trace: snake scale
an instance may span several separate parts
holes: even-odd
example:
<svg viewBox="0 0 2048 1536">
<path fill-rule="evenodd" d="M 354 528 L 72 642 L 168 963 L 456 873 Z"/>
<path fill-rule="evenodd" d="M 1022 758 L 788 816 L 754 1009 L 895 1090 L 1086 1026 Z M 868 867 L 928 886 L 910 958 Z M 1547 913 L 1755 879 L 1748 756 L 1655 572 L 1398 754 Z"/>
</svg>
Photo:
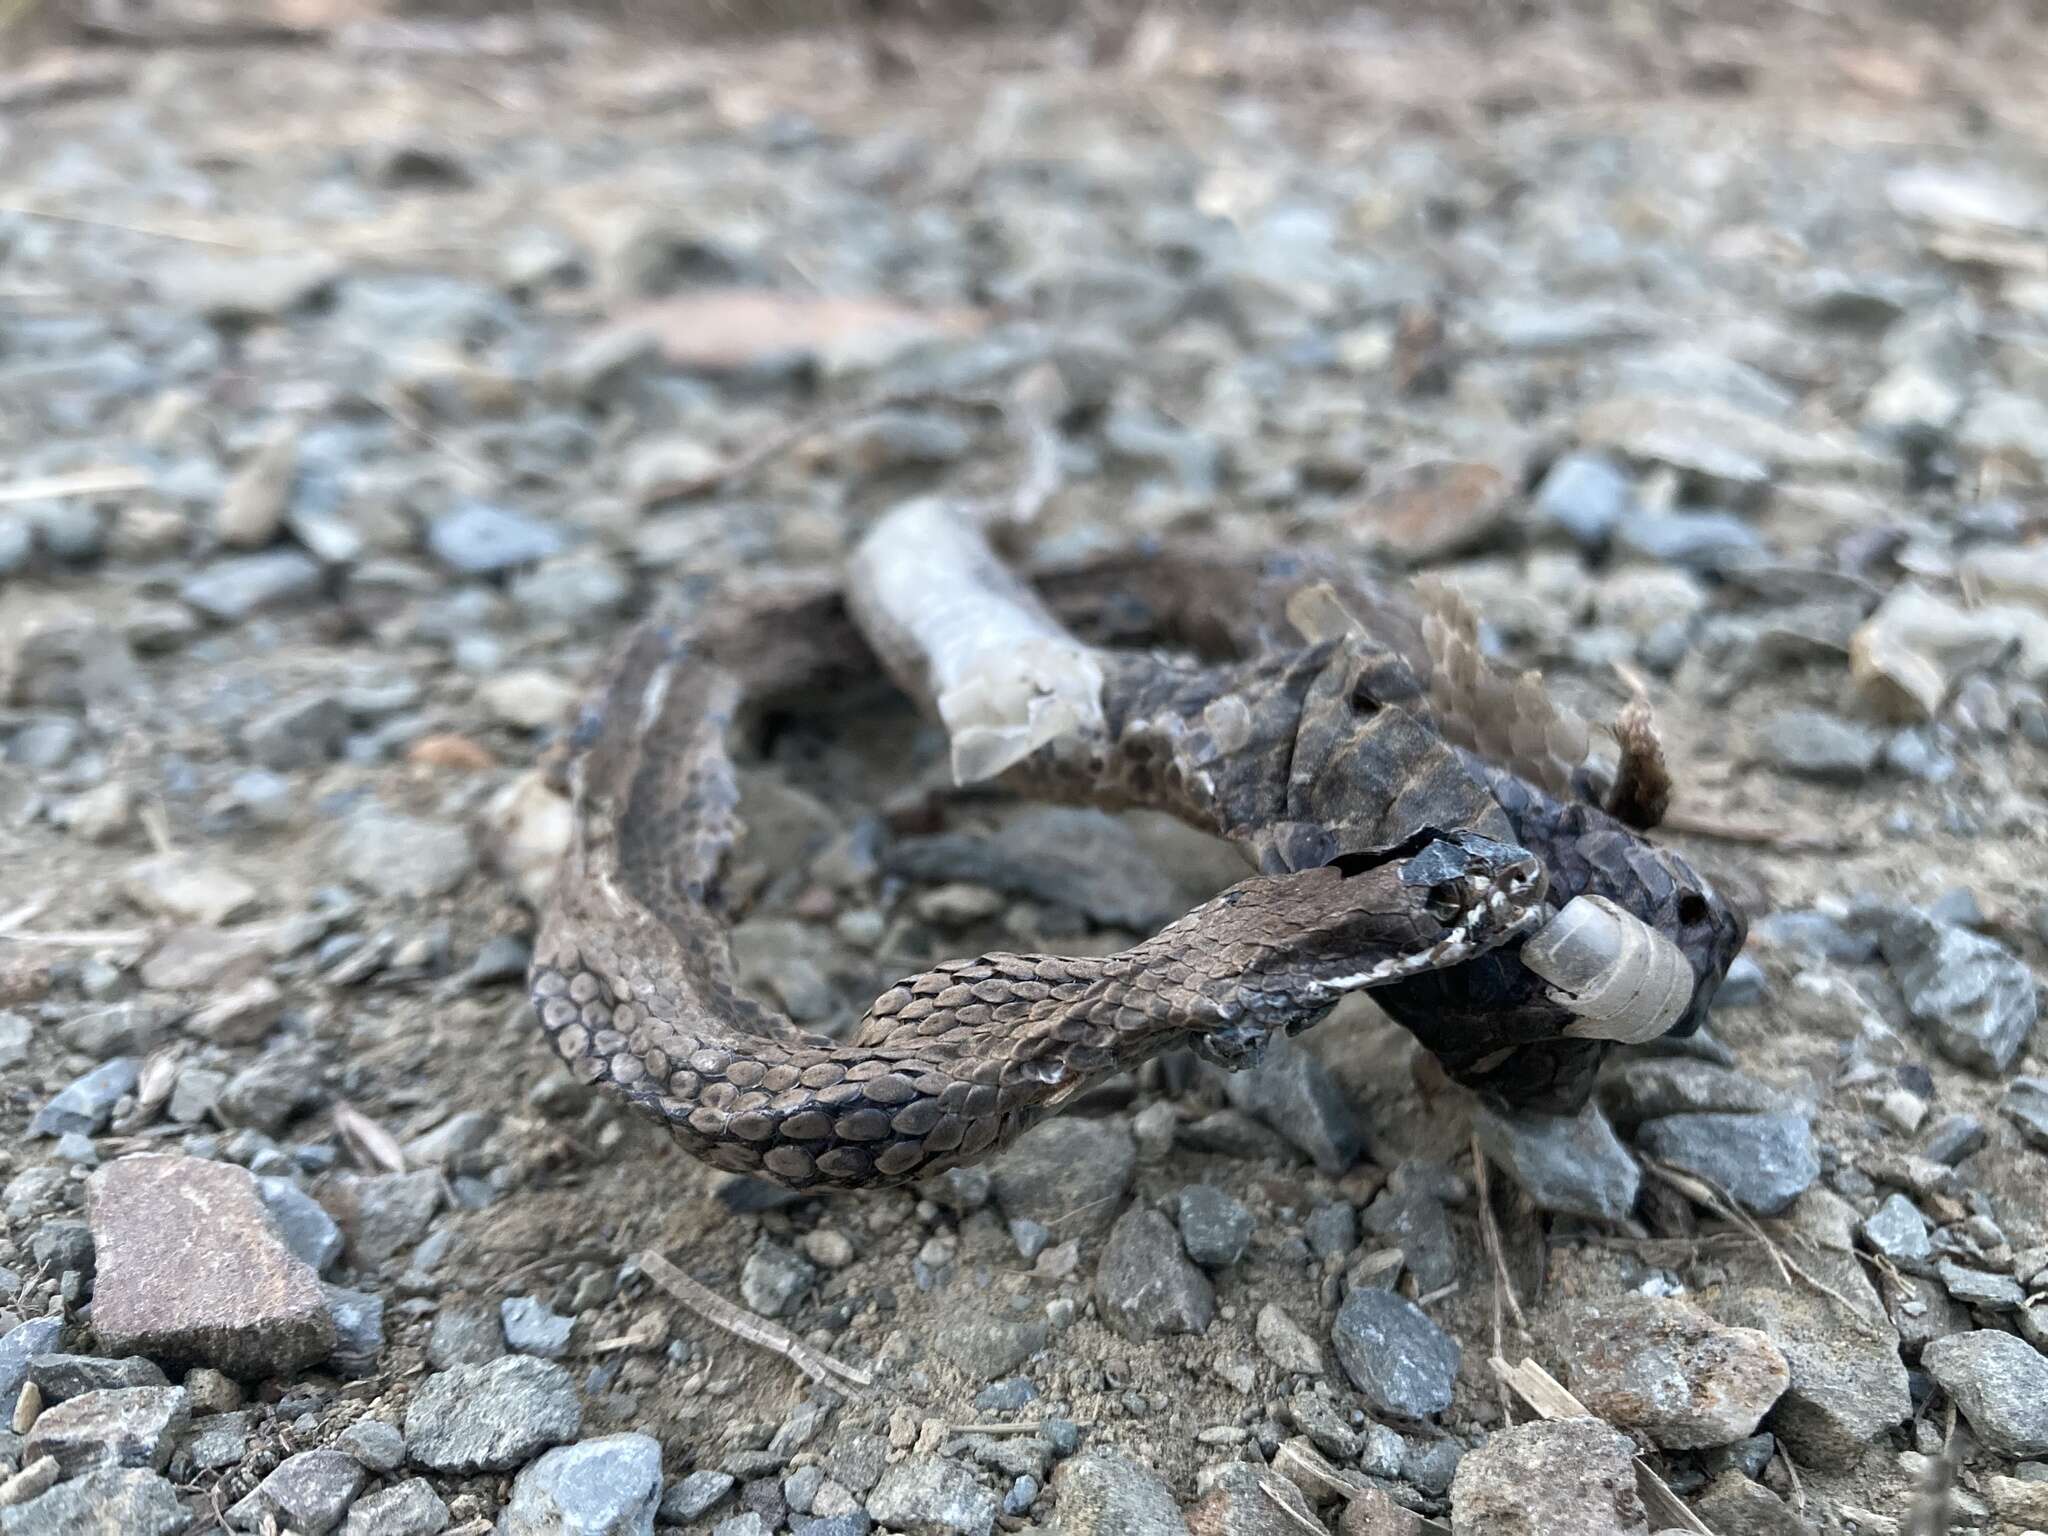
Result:
<svg viewBox="0 0 2048 1536">
<path fill-rule="evenodd" d="M 1029 796 L 1102 807 L 1158 807 L 1237 843 L 1256 872 L 1134 947 L 1105 957 L 994 953 L 938 964 L 887 989 L 845 1041 L 803 1031 L 736 988 L 720 878 L 740 829 L 732 751 L 768 701 L 874 677 L 877 657 L 841 590 L 808 582 L 729 593 L 642 623 L 601 676 L 563 759 L 575 802 L 574 835 L 542 915 L 528 986 L 542 1028 L 571 1070 L 658 1119 L 698 1159 L 805 1189 L 901 1184 L 983 1156 L 1093 1084 L 1177 1046 L 1231 1069 L 1256 1063 L 1269 1036 L 1314 1024 L 1346 993 L 1367 989 L 1461 1081 L 1508 1104 L 1566 1110 L 1585 1100 L 1606 1041 L 1575 1031 L 1576 1016 L 1517 955 L 1560 900 L 1597 894 L 1672 941 L 1684 962 L 1681 1031 L 1696 1026 L 1744 936 L 1744 920 L 1687 864 L 1602 808 L 1599 786 L 1583 777 L 1569 784 L 1455 743 L 1487 739 L 1487 699 L 1450 688 L 1417 607 L 1326 561 L 1280 553 L 1255 562 L 1151 548 L 1038 574 L 1032 600 L 1093 646 L 1101 664 L 1101 730 L 1079 750 L 1048 745 L 1010 767 L 1001 784 Z M 1333 582 L 1352 624 L 1308 641 L 1285 620 L 1289 598 L 1318 578 Z"/>
</svg>

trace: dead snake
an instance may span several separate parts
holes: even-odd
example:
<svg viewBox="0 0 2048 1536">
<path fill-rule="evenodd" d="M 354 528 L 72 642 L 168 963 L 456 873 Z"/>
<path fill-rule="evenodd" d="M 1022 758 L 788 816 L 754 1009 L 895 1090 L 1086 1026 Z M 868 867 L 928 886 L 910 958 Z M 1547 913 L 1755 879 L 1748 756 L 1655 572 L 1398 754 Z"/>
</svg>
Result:
<svg viewBox="0 0 2048 1536">
<path fill-rule="evenodd" d="M 1176 1046 L 1233 1069 L 1256 1063 L 1269 1036 L 1314 1024 L 1346 993 L 1367 989 L 1462 1081 L 1515 1105 L 1567 1110 L 1584 1101 L 1613 1028 L 1589 1030 L 1583 1004 L 1521 961 L 1533 932 L 1574 896 L 1601 897 L 1671 943 L 1679 990 L 1654 1027 L 1694 1028 L 1744 937 L 1744 919 L 1689 867 L 1593 802 L 1628 810 L 1626 789 L 1569 769 L 1527 739 L 1496 679 L 1412 606 L 1314 558 L 1279 554 L 1261 563 L 1146 550 L 1040 576 L 1035 594 L 1006 593 L 1100 646 L 1100 719 L 1092 730 L 1028 753 L 1000 781 L 1039 799 L 1165 809 L 1239 844 L 1259 871 L 1131 949 L 1102 958 L 997 953 L 939 964 L 884 991 L 848 1041 L 805 1032 L 736 989 L 719 880 L 739 828 L 731 741 L 762 701 L 873 675 L 875 650 L 916 691 L 916 658 L 835 589 L 809 585 L 754 591 L 641 625 L 602 677 L 568 748 L 575 831 L 538 929 L 528 988 L 543 1029 L 571 1070 L 657 1118 L 702 1161 L 802 1188 L 900 1184 L 983 1156 L 1090 1086 Z M 1320 576 L 1345 621 L 1304 642 L 1287 600 Z M 1515 768 L 1474 749 L 1492 734 Z"/>
</svg>

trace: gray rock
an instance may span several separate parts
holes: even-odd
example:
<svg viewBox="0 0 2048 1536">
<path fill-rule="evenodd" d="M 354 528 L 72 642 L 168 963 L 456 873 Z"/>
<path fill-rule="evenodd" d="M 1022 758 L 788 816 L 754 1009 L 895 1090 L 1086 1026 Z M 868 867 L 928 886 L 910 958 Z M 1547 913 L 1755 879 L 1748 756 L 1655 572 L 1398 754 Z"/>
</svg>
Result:
<svg viewBox="0 0 2048 1536">
<path fill-rule="evenodd" d="M 363 1486 L 367 1474 L 355 1459 L 338 1450 L 322 1448 L 300 1452 L 281 1462 L 252 1492 L 228 1510 L 228 1522 L 240 1531 L 261 1530 L 267 1519 L 308 1536 L 326 1536 L 335 1531 Z"/>
<path fill-rule="evenodd" d="M 1777 1215 L 1819 1178 L 1820 1164 L 1809 1120 L 1802 1114 L 1692 1114 L 1671 1116 L 1644 1124 L 1637 1135 L 1642 1150 L 1681 1169 L 1709 1179 L 1746 1208 L 1762 1215 Z"/>
<path fill-rule="evenodd" d="M 444 1177 L 436 1170 L 424 1169 L 404 1174 L 340 1176 L 322 1188 L 329 1208 L 343 1227 L 351 1262 L 361 1268 L 374 1268 L 413 1248 L 426 1234 L 444 1199 Z"/>
<path fill-rule="evenodd" d="M 706 1514 L 736 1486 L 737 1479 L 724 1471 L 704 1469 L 692 1473 L 668 1487 L 658 1506 L 658 1518 L 663 1525 L 687 1523 Z"/>
<path fill-rule="evenodd" d="M 319 591 L 323 580 L 318 563 L 299 551 L 281 549 L 216 561 L 187 580 L 180 589 L 180 597 L 190 606 L 220 623 L 237 624 L 258 612 L 307 600 Z"/>
<path fill-rule="evenodd" d="M 1894 913 L 1879 934 L 1884 957 L 1899 984 L 1911 1017 L 1930 1031 L 1939 1050 L 1957 1064 L 1994 1074 L 2006 1072 L 2030 1039 L 2039 1015 L 2039 1000 L 2034 980 L 2026 964 L 2007 946 L 1972 930 L 1909 913 Z"/>
<path fill-rule="evenodd" d="M 1319 1258 L 1347 1255 L 1359 1244 L 1359 1227 L 1356 1209 L 1347 1201 L 1333 1201 L 1314 1206 L 1304 1224 L 1303 1233 L 1312 1254 Z"/>
<path fill-rule="evenodd" d="M 1143 1340 L 1178 1333 L 1204 1333 L 1215 1317 L 1215 1290 L 1202 1270 L 1189 1261 L 1173 1225 L 1159 1212 L 1140 1206 L 1125 1213 L 1112 1229 L 1097 1266 L 1094 1289 L 1103 1320 L 1130 1340 Z"/>
<path fill-rule="evenodd" d="M 1790 1367 L 1782 1352 L 1761 1331 L 1723 1326 L 1690 1304 L 1677 1299 L 1631 1296 L 1583 1303 L 1572 1318 L 1568 1385 L 1597 1418 L 1624 1429 L 1645 1431 L 1663 1449 L 1686 1450 L 1725 1445 L 1749 1435 L 1790 1384 Z"/>
<path fill-rule="evenodd" d="M 1633 480 L 1603 456 L 1573 452 L 1560 458 L 1549 470 L 1537 492 L 1533 506 L 1539 524 L 1559 530 L 1583 548 L 1601 549 L 1634 506 Z"/>
<path fill-rule="evenodd" d="M 68 1085 L 43 1105 L 30 1122 L 28 1134 L 33 1137 L 59 1137 L 70 1134 L 94 1136 L 104 1131 L 120 1098 L 134 1090 L 139 1076 L 139 1061 L 127 1056 L 107 1061 Z"/>
<path fill-rule="evenodd" d="M 86 1223 L 68 1220 L 48 1220 L 33 1232 L 30 1242 L 30 1253 L 38 1267 L 57 1274 L 72 1272 L 88 1277 L 94 1273 L 96 1256 L 92 1233 Z"/>
<path fill-rule="evenodd" d="M 1261 1351 L 1277 1366 L 1289 1373 L 1321 1376 L 1324 1372 L 1321 1350 L 1314 1337 L 1286 1311 L 1276 1304 L 1267 1302 L 1261 1309 L 1255 1323 L 1254 1337 Z"/>
<path fill-rule="evenodd" d="M 1117 1120 L 1070 1119 L 1046 1122 L 1025 1133 L 989 1167 L 995 1196 L 1007 1220 L 1029 1219 L 1065 1235 L 1082 1237 L 1106 1230 L 1115 1220 L 1136 1168 L 1136 1147 L 1127 1129 Z"/>
<path fill-rule="evenodd" d="M 507 1356 L 480 1366 L 459 1367 L 428 1376 L 413 1394 L 405 1417 L 405 1437 L 410 1461 L 429 1470 L 454 1473 L 510 1470 L 546 1449 L 573 1439 L 581 1425 L 582 1411 L 572 1377 L 561 1366 L 528 1356 Z"/>
<path fill-rule="evenodd" d="M 536 1296 L 507 1298 L 500 1305 L 500 1315 L 506 1344 L 515 1353 L 533 1355 L 548 1359 L 558 1359 L 566 1352 L 574 1324 L 574 1318 L 557 1314 Z"/>
<path fill-rule="evenodd" d="M 436 1370 L 444 1370 L 461 1365 L 482 1365 L 507 1353 L 499 1310 L 480 1304 L 447 1304 L 436 1316 L 428 1337 L 427 1359 Z"/>
<path fill-rule="evenodd" d="M 1460 1347 L 1415 1304 L 1391 1292 L 1366 1286 L 1353 1289 L 1337 1312 L 1331 1334 L 1340 1364 L 1375 1414 L 1421 1420 L 1449 1407 L 1461 1357 Z"/>
<path fill-rule="evenodd" d="M 101 1468 L 143 1468 L 160 1473 L 168 1464 L 175 1440 L 189 1420 L 188 1398 L 180 1387 L 150 1386 L 88 1392 L 45 1409 L 28 1432 L 21 1451 L 24 1465 L 46 1455 L 54 1458 L 65 1478 Z"/>
<path fill-rule="evenodd" d="M 1882 732 L 1818 711 L 1797 709 L 1776 712 L 1766 722 L 1758 745 L 1765 761 L 1785 772 L 1818 779 L 1852 782 L 1866 778 L 1876 767 L 1884 752 L 1886 737 Z"/>
<path fill-rule="evenodd" d="M 1623 522 L 1617 531 L 1617 543 L 1628 552 L 1659 563 L 1705 573 L 1728 572 L 1766 560 L 1770 552 L 1759 533 L 1739 517 L 1721 512 L 1681 510 L 1654 514 L 1639 514 Z"/>
<path fill-rule="evenodd" d="M 358 811 L 341 831 L 336 848 L 339 867 L 349 880 L 378 896 L 420 900 L 447 894 L 469 877 L 476 867 L 477 855 L 468 833 L 460 825 L 423 819 L 383 809 L 373 804 Z"/>
<path fill-rule="evenodd" d="M 62 1318 L 42 1317 L 19 1323 L 0 1338 L 0 1404 L 8 1405 L 10 1413 L 24 1381 L 28 1379 L 31 1361 L 37 1357 L 53 1353 L 57 1350 L 63 1327 Z"/>
<path fill-rule="evenodd" d="M 34 1030 L 28 1018 L 16 1012 L 0 1009 L 0 1071 L 7 1071 L 17 1066 L 26 1058 Z"/>
<path fill-rule="evenodd" d="M 268 1176 L 257 1179 L 258 1194 L 287 1247 L 316 1272 L 323 1274 L 340 1259 L 344 1246 L 343 1236 L 330 1214 L 291 1180 L 281 1176 Z"/>
<path fill-rule="evenodd" d="M 1718 1476 L 1695 1501 L 1695 1511 L 1711 1530 L 1733 1536 L 1807 1536 L 1813 1528 L 1775 1494 L 1738 1471 L 1730 1470 Z"/>
<path fill-rule="evenodd" d="M 1235 1461 L 1204 1468 L 1197 1479 L 1203 1495 L 1185 1510 L 1184 1517 L 1193 1536 L 1303 1536 L 1303 1532 L 1321 1529 L 1307 1500 L 1293 1486 L 1246 1462 Z"/>
<path fill-rule="evenodd" d="M 1933 1161 L 1954 1167 L 1983 1148 L 1988 1137 L 1981 1122 L 1973 1115 L 1959 1112 L 1943 1116 L 1930 1126 L 1921 1143 L 1921 1154 Z"/>
<path fill-rule="evenodd" d="M 1027 1318 L 997 1314 L 958 1319 L 932 1339 L 933 1348 L 972 1380 L 992 1381 L 1018 1370 L 1033 1354 L 1046 1347 L 1050 1336 L 1049 1325 L 1041 1318 Z"/>
<path fill-rule="evenodd" d="M 1239 1202 L 1214 1186 L 1204 1184 L 1185 1186 L 1179 1194 L 1177 1214 L 1182 1240 L 1189 1256 L 1198 1263 L 1213 1268 L 1232 1266 L 1244 1256 L 1254 1229 L 1253 1215 Z"/>
<path fill-rule="evenodd" d="M 982 1487 L 968 1470 L 954 1462 L 932 1457 L 917 1457 L 890 1467 L 867 1500 L 866 1510 L 880 1525 L 914 1536 L 990 1536 L 998 1511 L 998 1501 L 992 1493 Z"/>
<path fill-rule="evenodd" d="M 2048 1358 L 2014 1335 L 1991 1330 L 1976 1330 L 1932 1341 L 1922 1350 L 1921 1365 L 1954 1401 L 1981 1442 L 1992 1450 L 2008 1456 L 2033 1457 L 2048 1453 Z"/>
<path fill-rule="evenodd" d="M 242 731 L 243 743 L 251 756 L 263 767 L 281 773 L 314 767 L 337 755 L 352 723 L 340 700 L 329 694 L 313 694 L 292 698 L 249 721 Z"/>
<path fill-rule="evenodd" d="M 1457 1273 L 1457 1250 L 1444 1203 L 1425 1191 L 1410 1188 L 1399 1192 L 1389 1189 L 1381 1193 L 1361 1216 L 1365 1229 L 1398 1245 L 1420 1293 L 1431 1292 L 1453 1282 Z"/>
<path fill-rule="evenodd" d="M 660 1443 L 644 1434 L 622 1432 L 547 1451 L 518 1475 L 499 1527 L 501 1536 L 651 1536 L 662 1487 Z"/>
<path fill-rule="evenodd" d="M 763 1316 L 776 1317 L 786 1316 L 817 1281 L 818 1270 L 799 1255 L 777 1243 L 763 1241 L 748 1257 L 743 1267 L 740 1284 L 741 1297 L 751 1309 Z"/>
<path fill-rule="evenodd" d="M 1337 1460 L 1348 1462 L 1359 1452 L 1360 1436 L 1347 1424 L 1344 1414 L 1330 1398 L 1313 1391 L 1297 1392 L 1285 1402 L 1284 1411 L 1286 1418 L 1320 1450 Z"/>
<path fill-rule="evenodd" d="M 1114 1451 L 1092 1450 L 1061 1463 L 1051 1485 L 1057 1502 L 1062 1536 L 1190 1536 L 1189 1527 L 1169 1489 L 1152 1471 Z"/>
<path fill-rule="evenodd" d="M 1698 1060 L 1676 1057 L 1627 1062 L 1603 1094 L 1603 1103 L 1617 1126 L 1630 1130 L 1645 1121 L 1683 1113 L 1740 1113 L 1778 1111 L 1791 1107 L 1785 1095 L 1737 1071 Z"/>
<path fill-rule="evenodd" d="M 466 501 L 431 521 L 427 535 L 428 548 L 443 565 L 463 576 L 489 575 L 535 564 L 563 551 L 566 542 L 561 532 L 551 524 L 516 511 L 480 501 Z"/>
<path fill-rule="evenodd" d="M 229 1164 L 155 1154 L 121 1159 L 94 1175 L 91 1186 L 91 1219 L 99 1259 L 93 1322 L 101 1343 L 111 1350 L 215 1367 L 236 1378 L 282 1375 L 326 1357 L 336 1342 L 334 1325 L 316 1274 L 281 1242 L 248 1171 Z"/>
<path fill-rule="evenodd" d="M 1912 1201 L 1902 1193 L 1893 1193 L 1862 1224 L 1862 1232 L 1871 1249 L 1909 1273 L 1928 1273 L 1933 1261 L 1933 1249 L 1926 1221 Z"/>
<path fill-rule="evenodd" d="M 2011 1080 L 2000 1102 L 2000 1110 L 2012 1120 L 2024 1138 L 2037 1148 L 2048 1151 L 2048 1078 L 2023 1076 Z"/>
<path fill-rule="evenodd" d="M 773 1536 L 774 1527 L 758 1512 L 747 1511 L 721 1521 L 712 1529 L 712 1536 Z"/>
<path fill-rule="evenodd" d="M 1451 1488 L 1452 1530 L 1456 1536 L 1622 1536 L 1648 1536 L 1647 1516 L 1637 1491 L 1632 1441 L 1594 1418 L 1575 1418 L 1519 1425 L 1496 1432 L 1480 1448 L 1462 1457 Z"/>
<path fill-rule="evenodd" d="M 192 1522 L 195 1514 L 182 1506 L 172 1485 L 154 1472 L 137 1469 L 100 1469 L 63 1482 L 31 1501 L 0 1510 L 0 1536 L 179 1536 Z"/>
<path fill-rule="evenodd" d="M 153 1361 L 138 1357 L 112 1360 L 80 1355 L 53 1353 L 31 1358 L 27 1377 L 35 1382 L 46 1404 L 61 1402 L 88 1392 L 169 1385 L 166 1375 Z"/>
<path fill-rule="evenodd" d="M 405 1452 L 403 1434 L 397 1425 L 381 1419 L 363 1419 L 349 1426 L 336 1440 L 337 1446 L 351 1455 L 369 1470 L 378 1473 L 391 1473 L 403 1464 Z"/>
<path fill-rule="evenodd" d="M 1775 1270 L 1763 1256 L 1750 1257 L 1714 1309 L 1723 1322 L 1763 1331 L 1786 1357 L 1792 1379 L 1766 1424 L 1786 1445 L 1800 1465 L 1839 1470 L 1857 1464 L 1872 1440 L 1906 1418 L 1913 1410 L 1907 1374 L 1880 1299 L 1850 1249 L 1855 1212 L 1827 1189 L 1817 1187 L 1798 1199 L 1788 1214 L 1804 1267 L 1854 1305 L 1863 1325 L 1845 1318 L 1840 1302 L 1807 1289 L 1783 1289 Z"/>
<path fill-rule="evenodd" d="M 451 1525 L 450 1511 L 432 1485 L 422 1478 L 412 1478 L 364 1497 L 351 1507 L 341 1529 L 341 1536 L 439 1536 Z"/>
<path fill-rule="evenodd" d="M 1228 1075 L 1224 1080 L 1225 1092 L 1234 1107 L 1259 1118 L 1309 1158 L 1321 1172 L 1335 1177 L 1349 1169 L 1364 1153 L 1366 1142 L 1364 1124 L 1356 1105 L 1321 1060 L 1298 1042 L 1282 1036 L 1271 1041 L 1264 1061 L 1253 1069 Z"/>
<path fill-rule="evenodd" d="M 2009 1311 L 2018 1309 L 2025 1302 L 2025 1292 L 2018 1282 L 2009 1276 L 1969 1267 L 1945 1259 L 1936 1264 L 1936 1272 L 1948 1294 L 1959 1303 L 1983 1311 Z"/>
<path fill-rule="evenodd" d="M 376 1294 L 329 1284 L 322 1287 L 329 1315 L 334 1324 L 336 1341 L 329 1359 L 329 1368 L 343 1378 L 360 1379 L 374 1374 L 382 1355 L 384 1344 L 384 1300 Z"/>
<path fill-rule="evenodd" d="M 1526 1112 L 1503 1114 L 1482 1106 L 1474 1110 L 1474 1127 L 1487 1158 L 1505 1167 L 1540 1209 L 1602 1221 L 1620 1222 L 1631 1213 L 1640 1189 L 1641 1172 L 1597 1107 L 1590 1104 L 1574 1117 Z"/>
</svg>

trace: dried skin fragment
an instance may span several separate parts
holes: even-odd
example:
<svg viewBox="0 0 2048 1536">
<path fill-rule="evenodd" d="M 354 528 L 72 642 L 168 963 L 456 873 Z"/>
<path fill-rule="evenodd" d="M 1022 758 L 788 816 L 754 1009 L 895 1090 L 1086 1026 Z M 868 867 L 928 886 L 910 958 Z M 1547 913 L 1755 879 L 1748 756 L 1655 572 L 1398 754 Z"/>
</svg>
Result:
<svg viewBox="0 0 2048 1536">
<path fill-rule="evenodd" d="M 897 683 L 933 707 L 949 733 L 955 782 L 969 784 L 992 778 L 1046 744 L 1069 737 L 1103 735 L 1102 666 L 1093 649 L 1072 637 L 1028 587 L 1003 565 L 974 521 L 942 502 L 929 499 L 905 503 L 882 518 L 861 542 L 849 564 L 848 593 L 856 620 Z"/>
</svg>

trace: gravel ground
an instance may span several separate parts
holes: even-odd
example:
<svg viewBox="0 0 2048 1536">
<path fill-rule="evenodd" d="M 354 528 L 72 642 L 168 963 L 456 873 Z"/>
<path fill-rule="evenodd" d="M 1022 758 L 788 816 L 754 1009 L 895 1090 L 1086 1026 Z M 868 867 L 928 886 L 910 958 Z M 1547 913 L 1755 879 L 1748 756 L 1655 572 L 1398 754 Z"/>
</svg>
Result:
<svg viewBox="0 0 2048 1536">
<path fill-rule="evenodd" d="M 0 82 L 0 1533 L 809 1533 L 1636 1533 L 1678 1523 L 1637 1491 L 1638 1453 L 1715 1533 L 1910 1532 L 1925 1488 L 1962 1532 L 2048 1530 L 2048 1063 L 2035 1031 L 2048 910 L 2048 162 L 2042 38 L 1994 15 L 1964 33 L 1807 5 L 1744 28 L 1628 9 L 1478 32 L 1327 12 L 1282 28 L 1168 15 L 1035 37 L 837 30 L 684 44 L 565 17 L 349 25 L 299 39 L 53 44 Z M 912 1192 L 803 1200 L 710 1172 L 569 1080 L 545 1052 L 521 994 L 534 897 L 564 823 L 536 767 L 609 644 L 648 601 L 738 571 L 829 569 L 874 515 L 909 496 L 1008 497 L 1052 489 L 1025 541 L 1048 556 L 1175 537 L 1340 545 L 1447 572 L 1486 614 L 1491 642 L 1600 714 L 1645 685 L 1681 776 L 1679 842 L 1752 912 L 1755 932 L 1706 1037 L 1617 1059 L 1582 1118 L 1503 1120 L 1418 1067 L 1406 1038 L 1359 998 L 1254 1076 L 1158 1062 L 1000 1157 Z M 843 1029 L 896 973 L 978 948 L 1114 949 L 1235 877 L 1228 850 L 1168 824 L 944 795 L 935 733 L 881 688 L 792 709 L 745 768 L 749 835 L 731 879 L 745 980 L 808 1026 Z M 713 1326 L 653 1281 L 645 1252 L 875 1381 L 837 1392 Z M 1494 1355 L 1548 1369 L 1593 1415 L 1545 1424 L 1488 1369 Z"/>
</svg>

